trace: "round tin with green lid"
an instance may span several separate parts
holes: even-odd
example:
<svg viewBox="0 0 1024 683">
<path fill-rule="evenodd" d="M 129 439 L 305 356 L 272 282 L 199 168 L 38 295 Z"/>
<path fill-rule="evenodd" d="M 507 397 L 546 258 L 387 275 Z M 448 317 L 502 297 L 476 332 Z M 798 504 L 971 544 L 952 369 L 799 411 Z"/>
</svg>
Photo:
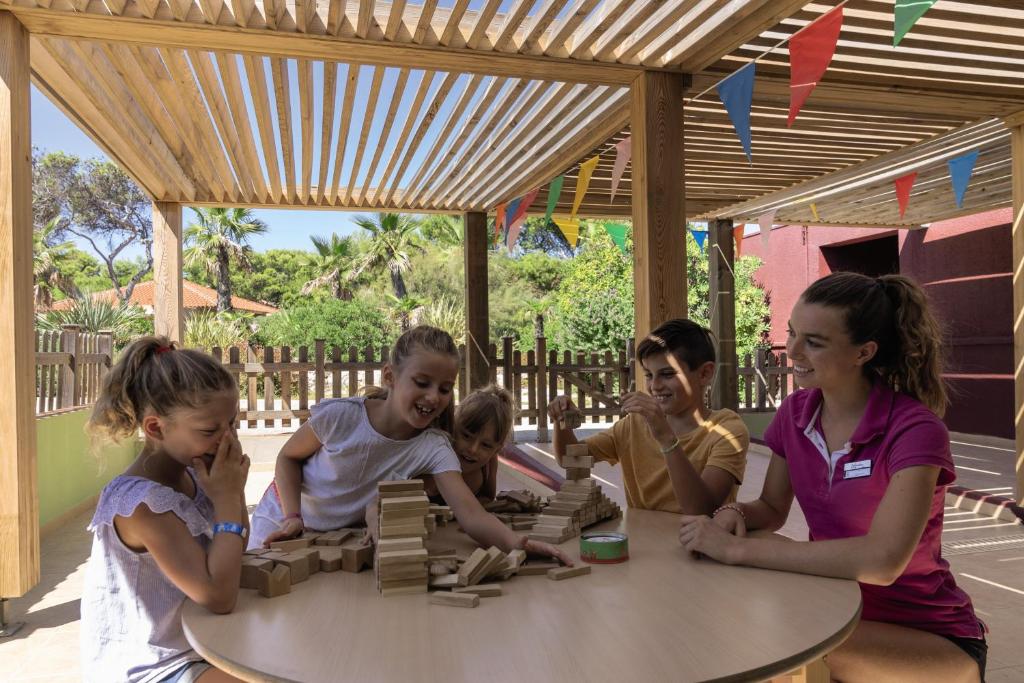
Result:
<svg viewBox="0 0 1024 683">
<path fill-rule="evenodd" d="M 580 546 L 581 560 L 590 563 L 616 563 L 623 562 L 629 559 L 628 548 L 628 538 L 624 533 L 601 531 L 594 531 L 581 534 Z"/>
</svg>

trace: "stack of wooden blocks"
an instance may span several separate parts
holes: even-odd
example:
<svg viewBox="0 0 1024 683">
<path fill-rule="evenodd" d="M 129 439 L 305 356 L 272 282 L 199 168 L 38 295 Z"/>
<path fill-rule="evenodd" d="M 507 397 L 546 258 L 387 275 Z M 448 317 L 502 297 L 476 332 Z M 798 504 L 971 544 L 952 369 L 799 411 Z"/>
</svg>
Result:
<svg viewBox="0 0 1024 683">
<path fill-rule="evenodd" d="M 436 516 L 430 513 L 430 502 L 424 491 L 422 479 L 401 481 L 380 482 L 378 486 L 379 504 L 379 535 L 374 564 L 376 571 L 378 591 L 384 596 L 427 592 L 429 577 L 427 564 L 428 554 L 423 541 L 428 534 L 428 517 L 436 523 Z"/>
<path fill-rule="evenodd" d="M 527 490 L 511 490 L 501 492 L 496 496 L 495 500 L 485 503 L 484 508 L 490 512 L 507 526 L 516 531 L 526 531 L 532 529 L 543 506 L 543 499 Z"/>
<path fill-rule="evenodd" d="M 556 544 L 564 542 L 579 534 L 582 529 L 602 521 L 622 516 L 620 507 L 605 496 L 596 480 L 590 477 L 594 461 L 585 444 L 568 445 L 561 462 L 566 471 L 566 479 L 558 493 L 551 498 L 528 535 L 531 539 Z"/>
<path fill-rule="evenodd" d="M 362 544 L 362 532 L 354 530 L 343 529 L 324 533 L 307 532 L 301 538 L 271 543 L 270 549 L 253 549 L 246 552 L 242 560 L 241 587 L 258 590 L 263 597 L 276 597 L 290 592 L 290 586 L 306 580 L 313 574 L 320 571 L 331 572 L 340 570 L 358 572 L 373 561 L 373 548 Z"/>
</svg>

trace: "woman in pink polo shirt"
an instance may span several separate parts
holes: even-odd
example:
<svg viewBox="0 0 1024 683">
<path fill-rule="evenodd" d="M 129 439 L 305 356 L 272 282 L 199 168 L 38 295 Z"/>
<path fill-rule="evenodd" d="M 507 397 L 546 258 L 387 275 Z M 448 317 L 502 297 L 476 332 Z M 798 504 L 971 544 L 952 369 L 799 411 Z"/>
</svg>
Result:
<svg viewBox="0 0 1024 683">
<path fill-rule="evenodd" d="M 684 516 L 679 538 L 685 547 L 723 562 L 857 580 L 862 588 L 863 608 L 860 624 L 847 641 L 825 658 L 834 679 L 841 681 L 916 681 L 971 682 L 983 680 L 987 648 L 982 627 L 965 592 L 958 587 L 940 550 L 945 488 L 955 477 L 947 431 L 940 418 L 948 401 L 941 377 L 940 329 L 929 310 L 924 293 L 913 281 L 895 274 L 874 278 L 852 273 L 834 273 L 811 284 L 791 312 L 787 349 L 800 388 L 783 402 L 763 437 L 773 453 L 760 498 L 753 502 L 723 505 L 713 516 Z M 795 494 L 811 531 L 809 542 L 793 542 L 770 533 L 784 525 Z"/>
</svg>

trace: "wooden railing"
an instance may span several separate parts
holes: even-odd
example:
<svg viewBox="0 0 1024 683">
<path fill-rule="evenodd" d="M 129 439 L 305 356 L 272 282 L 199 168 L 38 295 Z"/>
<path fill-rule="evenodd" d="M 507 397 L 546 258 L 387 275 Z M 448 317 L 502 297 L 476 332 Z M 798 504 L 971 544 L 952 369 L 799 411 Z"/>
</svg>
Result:
<svg viewBox="0 0 1024 683">
<path fill-rule="evenodd" d="M 113 349 L 113 336 L 109 331 L 96 334 L 83 333 L 77 325 L 64 325 L 60 331 L 36 331 L 36 414 L 43 415 L 66 409 L 91 405 L 97 399 L 102 381 L 111 365 Z"/>
</svg>

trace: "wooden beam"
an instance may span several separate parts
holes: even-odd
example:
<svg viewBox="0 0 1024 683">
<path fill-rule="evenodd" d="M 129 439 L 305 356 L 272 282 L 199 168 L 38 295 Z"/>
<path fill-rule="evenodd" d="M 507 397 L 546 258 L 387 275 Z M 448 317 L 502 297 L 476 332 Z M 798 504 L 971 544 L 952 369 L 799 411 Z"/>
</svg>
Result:
<svg viewBox="0 0 1024 683">
<path fill-rule="evenodd" d="M 166 336 L 173 341 L 184 342 L 184 322 L 182 243 L 182 208 L 180 204 L 164 202 L 154 202 L 152 207 L 154 273 L 156 296 L 154 300 L 154 334 Z"/>
<path fill-rule="evenodd" d="M 712 389 L 711 402 L 714 409 L 728 408 L 734 411 L 738 410 L 738 376 L 736 362 L 735 291 L 734 264 L 735 260 L 734 225 L 730 219 L 717 219 L 708 222 L 709 295 L 711 310 L 710 327 L 718 342 L 717 357 L 718 365 Z"/>
<path fill-rule="evenodd" d="M 489 362 L 486 355 L 489 343 L 488 281 L 487 258 L 488 243 L 487 216 L 484 212 L 469 212 L 464 214 L 464 240 L 465 304 L 467 337 L 465 341 L 467 385 L 469 392 L 484 386 L 490 381 Z"/>
<path fill-rule="evenodd" d="M 685 238 L 686 222 L 684 177 L 683 94 L 686 84 L 685 76 L 646 71 L 631 84 L 632 186 L 634 257 L 635 337 L 640 340 L 655 327 L 668 319 L 685 317 L 687 313 Z"/>
<path fill-rule="evenodd" d="M 233 52 L 283 58 L 302 58 L 461 73 L 470 73 L 621 86 L 627 85 L 643 70 L 640 66 L 591 62 L 538 55 L 525 55 L 490 51 L 482 52 L 464 48 L 422 45 L 283 32 L 226 25 L 203 25 L 172 21 L 69 13 L 12 6 L 19 19 L 34 34 L 108 42 L 122 42 L 197 50 Z M 673 68 L 667 73 L 681 73 Z"/>
<path fill-rule="evenodd" d="M 0 347 L 5 351 L 0 357 L 0 386 L 5 387 L 5 400 L 0 403 L 0 598 L 20 597 L 29 591 L 40 579 L 39 530 L 35 415 L 35 365 L 32 256 L 33 218 L 32 214 L 29 33 L 10 12 L 0 10 Z"/>
<path fill-rule="evenodd" d="M 1019 505 L 1024 503 L 1024 120 L 1011 128 L 1013 203 L 1013 219 L 1011 232 L 1013 267 L 1013 322 L 1015 389 L 1015 410 L 1014 414 L 1016 450 L 1015 458 L 1016 480 L 1016 499 Z"/>
</svg>

